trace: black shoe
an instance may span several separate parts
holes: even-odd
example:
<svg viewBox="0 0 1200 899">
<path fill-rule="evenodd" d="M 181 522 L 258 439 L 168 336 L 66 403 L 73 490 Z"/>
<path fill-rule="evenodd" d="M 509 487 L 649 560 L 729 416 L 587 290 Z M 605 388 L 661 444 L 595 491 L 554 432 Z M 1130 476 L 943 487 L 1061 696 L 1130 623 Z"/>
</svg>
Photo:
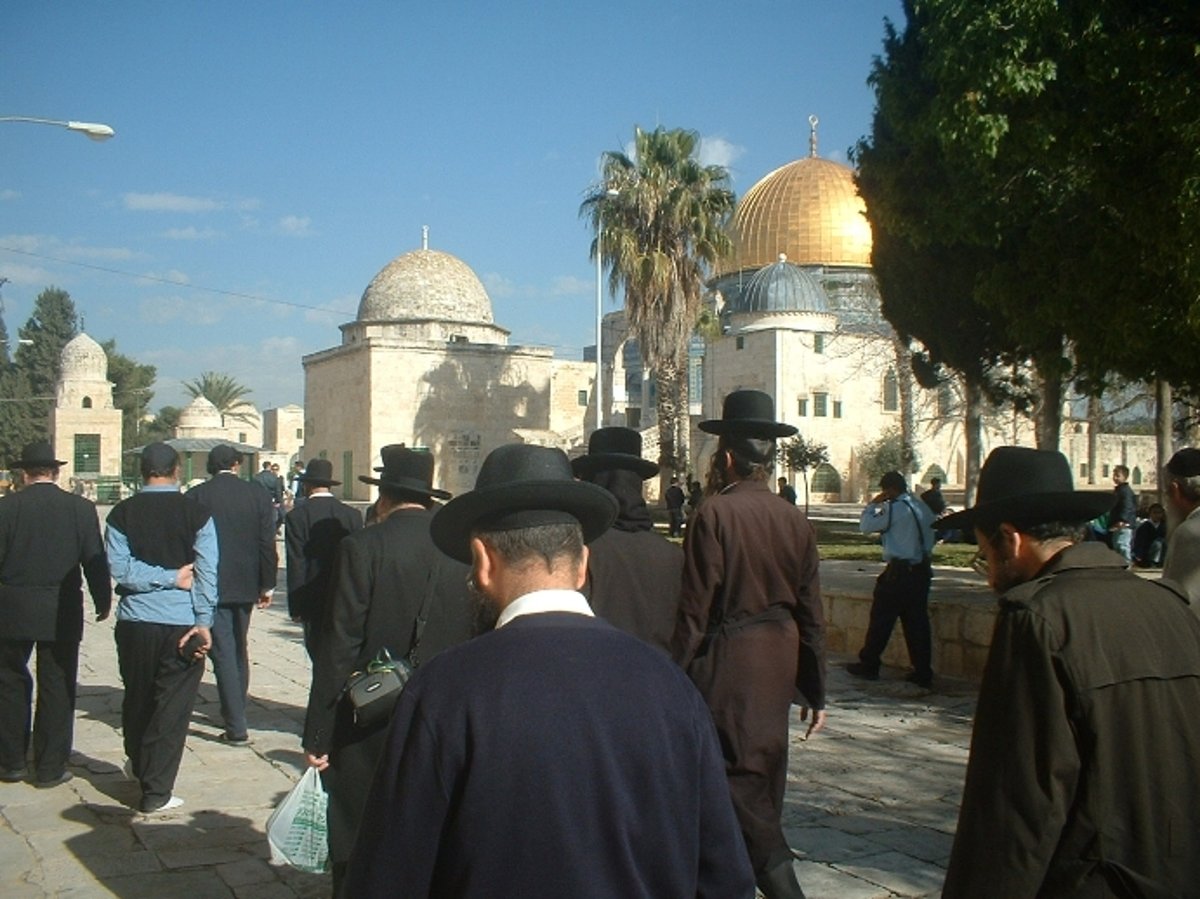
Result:
<svg viewBox="0 0 1200 899">
<path fill-rule="evenodd" d="M 218 737 L 219 741 L 232 746 L 250 746 L 251 740 L 248 734 L 238 736 L 223 732 Z"/>
<path fill-rule="evenodd" d="M 42 789 L 52 788 L 68 782 L 72 780 L 74 776 L 71 771 L 64 771 L 57 776 L 45 779 L 39 778 L 34 783 L 35 787 Z"/>
<path fill-rule="evenodd" d="M 18 783 L 24 781 L 28 775 L 28 769 L 23 767 L 22 768 L 6 769 L 0 770 L 0 782 L 11 783 Z"/>
<path fill-rule="evenodd" d="M 905 680 L 925 689 L 932 689 L 932 673 L 928 676 L 921 676 L 916 671 L 905 674 Z"/>
<path fill-rule="evenodd" d="M 853 676 L 862 679 L 875 681 L 879 680 L 879 672 L 878 668 L 871 668 L 861 662 L 855 662 L 845 664 L 845 670 Z"/>
<path fill-rule="evenodd" d="M 769 868 L 756 876 L 756 885 L 766 899 L 805 899 L 805 895 L 796 877 L 792 859 L 788 859 Z"/>
</svg>

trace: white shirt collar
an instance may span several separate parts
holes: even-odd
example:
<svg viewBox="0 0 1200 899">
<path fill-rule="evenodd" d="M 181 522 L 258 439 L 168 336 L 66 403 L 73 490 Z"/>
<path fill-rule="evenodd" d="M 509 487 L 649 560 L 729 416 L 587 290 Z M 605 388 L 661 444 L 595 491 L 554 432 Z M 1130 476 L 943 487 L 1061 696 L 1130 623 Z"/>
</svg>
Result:
<svg viewBox="0 0 1200 899">
<path fill-rule="evenodd" d="M 594 613 L 581 593 L 573 590 L 557 589 L 547 589 L 532 592 L 519 597 L 508 605 L 499 616 L 495 628 L 499 629 L 515 618 L 523 615 L 553 612 L 566 612 L 594 617 Z"/>
</svg>

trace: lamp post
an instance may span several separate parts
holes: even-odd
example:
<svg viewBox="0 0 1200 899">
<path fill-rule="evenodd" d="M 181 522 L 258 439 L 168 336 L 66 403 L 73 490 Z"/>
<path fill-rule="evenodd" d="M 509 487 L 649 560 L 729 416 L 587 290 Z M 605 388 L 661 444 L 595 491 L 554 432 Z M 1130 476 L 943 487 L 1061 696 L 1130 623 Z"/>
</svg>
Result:
<svg viewBox="0 0 1200 899">
<path fill-rule="evenodd" d="M 603 372 L 602 349 L 603 291 L 603 257 L 602 253 L 603 233 L 603 204 L 597 205 L 597 237 L 596 260 L 597 267 L 596 282 L 596 368 L 595 382 L 596 414 L 596 429 L 603 427 Z M 614 188 L 607 188 L 605 196 L 611 199 L 619 196 L 619 191 Z"/>
<path fill-rule="evenodd" d="M 114 136 L 115 132 L 113 128 L 105 124 L 86 122 L 56 120 L 33 117 L 19 116 L 0 116 L 0 122 L 19 122 L 57 126 L 81 133 L 96 141 L 104 141 Z"/>
</svg>

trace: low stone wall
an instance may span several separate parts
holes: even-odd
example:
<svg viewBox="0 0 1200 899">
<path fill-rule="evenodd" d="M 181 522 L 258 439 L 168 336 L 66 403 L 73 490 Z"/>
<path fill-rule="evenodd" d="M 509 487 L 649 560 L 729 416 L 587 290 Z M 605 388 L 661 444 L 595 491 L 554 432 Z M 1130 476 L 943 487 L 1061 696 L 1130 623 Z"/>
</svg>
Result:
<svg viewBox="0 0 1200 899">
<path fill-rule="evenodd" d="M 940 597 L 936 579 L 929 604 L 933 643 L 933 666 L 936 673 L 979 681 L 990 646 L 997 606 L 995 597 L 982 591 L 963 593 L 954 591 Z M 862 648 L 868 626 L 871 597 L 826 590 L 823 595 L 826 622 L 828 651 L 855 654 Z M 898 621 L 883 657 L 884 665 L 908 669 L 910 664 L 901 626 Z"/>
</svg>

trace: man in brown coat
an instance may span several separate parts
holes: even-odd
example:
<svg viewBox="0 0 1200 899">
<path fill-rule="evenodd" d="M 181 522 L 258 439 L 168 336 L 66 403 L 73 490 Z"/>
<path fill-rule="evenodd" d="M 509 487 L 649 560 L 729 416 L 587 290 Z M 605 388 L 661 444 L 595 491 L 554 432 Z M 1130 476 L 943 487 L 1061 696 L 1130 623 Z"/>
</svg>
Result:
<svg viewBox="0 0 1200 899">
<path fill-rule="evenodd" d="M 943 897 L 1106 896 L 1172 897 L 1195 895 L 1200 879 L 1200 783 L 1195 772 L 1200 750 L 1200 624 L 1178 584 L 1145 580 L 1125 569 L 1125 559 L 1100 544 L 1081 542 L 1085 523 L 1111 506 L 1111 495 L 1074 491 L 1070 465 L 1059 452 L 1002 446 L 991 453 L 980 474 L 977 505 L 940 521 L 938 527 L 973 529 L 1000 605 L 979 697 L 960 816 Z"/>
<path fill-rule="evenodd" d="M 693 517 L 685 535 L 683 591 L 671 655 L 686 669 L 708 702 L 721 737 L 732 798 L 759 887 L 768 899 L 797 899 L 804 895 L 795 877 L 792 854 L 783 835 L 781 820 L 786 781 L 790 707 L 798 691 L 802 698 L 802 720 L 812 714 L 809 735 L 823 728 L 825 718 L 825 650 L 815 534 L 803 511 L 789 503 L 781 503 L 768 485 L 776 438 L 796 434 L 796 428 L 775 421 L 772 399 L 760 391 L 740 390 L 726 396 L 722 419 L 701 422 L 700 429 L 721 436 L 709 473 L 708 496 Z"/>
</svg>

